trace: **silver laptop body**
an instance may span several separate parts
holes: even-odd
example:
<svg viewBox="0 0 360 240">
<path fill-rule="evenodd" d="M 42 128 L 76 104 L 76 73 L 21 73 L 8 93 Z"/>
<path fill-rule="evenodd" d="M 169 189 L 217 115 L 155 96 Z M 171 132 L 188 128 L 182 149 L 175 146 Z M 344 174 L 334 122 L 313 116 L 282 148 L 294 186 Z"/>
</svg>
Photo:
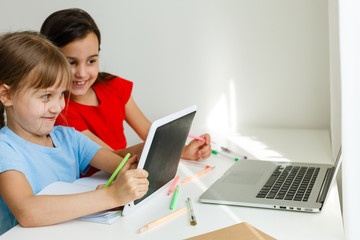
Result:
<svg viewBox="0 0 360 240">
<path fill-rule="evenodd" d="M 200 202 L 207 203 L 255 207 L 297 211 L 314 212 L 320 212 L 328 194 L 331 185 L 335 178 L 341 162 L 341 147 L 334 165 L 326 164 L 299 163 L 293 162 L 283 162 L 252 160 L 241 160 L 237 162 L 220 178 L 203 193 L 199 198 Z M 295 185 L 291 189 L 291 184 Z M 304 179 L 304 183 L 300 182 Z"/>
</svg>

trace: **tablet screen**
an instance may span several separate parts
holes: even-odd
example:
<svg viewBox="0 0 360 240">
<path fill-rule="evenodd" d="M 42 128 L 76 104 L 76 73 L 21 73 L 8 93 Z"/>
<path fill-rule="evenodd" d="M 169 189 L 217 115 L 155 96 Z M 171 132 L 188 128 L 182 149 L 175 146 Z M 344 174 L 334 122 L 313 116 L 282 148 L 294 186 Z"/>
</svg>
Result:
<svg viewBox="0 0 360 240">
<path fill-rule="evenodd" d="M 149 200 L 162 188 L 175 177 L 183 149 L 185 145 L 196 111 L 196 105 L 157 120 L 153 122 L 150 129 L 139 161 L 138 168 L 143 168 L 148 172 L 149 188 L 147 193 L 143 197 L 125 205 L 121 215 L 126 215 L 138 208 L 144 203 Z"/>
<path fill-rule="evenodd" d="M 141 198 L 133 202 L 137 204 L 163 186 L 175 177 L 182 152 L 184 146 L 195 114 L 195 112 L 189 114 L 157 128 L 144 166 L 144 169 L 148 171 L 149 175 L 148 179 L 149 181 L 149 191 Z"/>
</svg>

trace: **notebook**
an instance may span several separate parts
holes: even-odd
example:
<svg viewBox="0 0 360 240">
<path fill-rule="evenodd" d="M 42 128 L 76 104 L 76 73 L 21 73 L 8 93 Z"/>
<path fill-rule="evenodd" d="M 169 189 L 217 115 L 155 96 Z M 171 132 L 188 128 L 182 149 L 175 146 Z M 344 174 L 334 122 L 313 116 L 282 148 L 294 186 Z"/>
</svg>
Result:
<svg viewBox="0 0 360 240">
<path fill-rule="evenodd" d="M 49 185 L 42 190 L 36 195 L 61 195 L 81 193 L 95 190 L 98 185 L 104 184 L 107 182 L 111 175 L 102 171 L 98 171 L 90 177 L 81 178 L 71 183 L 67 182 L 55 182 Z M 78 218 L 78 220 L 88 221 L 93 222 L 108 224 L 110 224 L 114 222 L 121 217 L 121 211 L 114 211 L 108 210 L 110 211 L 105 211 L 99 212 Z"/>
<path fill-rule="evenodd" d="M 308 212 L 320 212 L 325 202 L 332 183 L 336 177 L 341 161 L 341 148 L 340 148 L 334 165 L 326 164 L 299 163 L 293 162 L 283 162 L 252 160 L 241 160 L 237 162 L 220 178 L 203 193 L 199 198 L 200 202 L 207 203 L 255 207 Z"/>
<path fill-rule="evenodd" d="M 141 198 L 125 205 L 122 214 L 124 216 L 139 208 L 152 198 L 155 194 L 163 189 L 175 176 L 177 171 L 183 148 L 184 148 L 197 108 L 196 106 L 192 106 L 157 120 L 153 122 L 150 129 L 138 164 L 138 168 L 146 169 L 149 174 L 148 178 L 149 182 L 149 188 L 147 193 Z"/>
</svg>

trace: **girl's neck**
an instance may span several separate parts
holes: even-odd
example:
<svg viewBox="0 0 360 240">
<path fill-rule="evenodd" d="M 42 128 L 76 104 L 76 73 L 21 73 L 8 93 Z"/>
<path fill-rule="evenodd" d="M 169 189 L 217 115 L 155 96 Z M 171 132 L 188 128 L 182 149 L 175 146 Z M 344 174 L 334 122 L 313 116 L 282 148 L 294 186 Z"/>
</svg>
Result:
<svg viewBox="0 0 360 240">
<path fill-rule="evenodd" d="M 97 106 L 101 103 L 100 102 L 96 94 L 95 90 L 91 87 L 84 95 L 77 96 L 73 95 L 70 95 L 70 99 L 80 104 L 91 106 Z"/>
<path fill-rule="evenodd" d="M 11 130 L 20 137 L 25 140 L 34 144 L 47 147 L 51 147 L 51 148 L 55 147 L 54 145 L 51 137 L 50 134 L 44 135 L 38 135 L 30 133 L 25 130 L 18 127 L 14 126 L 13 127 L 11 123 L 9 125 L 8 123 L 8 128 Z"/>
<path fill-rule="evenodd" d="M 47 135 L 39 139 L 37 140 L 39 141 L 33 142 L 31 140 L 27 140 L 29 141 L 36 144 L 47 147 L 52 148 L 56 147 L 55 146 L 50 135 L 50 134 Z"/>
</svg>

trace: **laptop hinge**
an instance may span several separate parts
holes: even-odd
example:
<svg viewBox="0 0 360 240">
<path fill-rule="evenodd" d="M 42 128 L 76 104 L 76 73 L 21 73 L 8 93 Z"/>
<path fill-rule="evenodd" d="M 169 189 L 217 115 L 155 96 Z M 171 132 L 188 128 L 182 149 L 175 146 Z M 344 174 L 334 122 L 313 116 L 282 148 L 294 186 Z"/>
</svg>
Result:
<svg viewBox="0 0 360 240">
<path fill-rule="evenodd" d="M 326 196 L 331 184 L 332 176 L 334 173 L 334 167 L 330 168 L 328 168 L 326 172 L 325 177 L 322 184 L 321 189 L 318 196 L 317 201 L 323 203 L 325 200 Z"/>
</svg>

